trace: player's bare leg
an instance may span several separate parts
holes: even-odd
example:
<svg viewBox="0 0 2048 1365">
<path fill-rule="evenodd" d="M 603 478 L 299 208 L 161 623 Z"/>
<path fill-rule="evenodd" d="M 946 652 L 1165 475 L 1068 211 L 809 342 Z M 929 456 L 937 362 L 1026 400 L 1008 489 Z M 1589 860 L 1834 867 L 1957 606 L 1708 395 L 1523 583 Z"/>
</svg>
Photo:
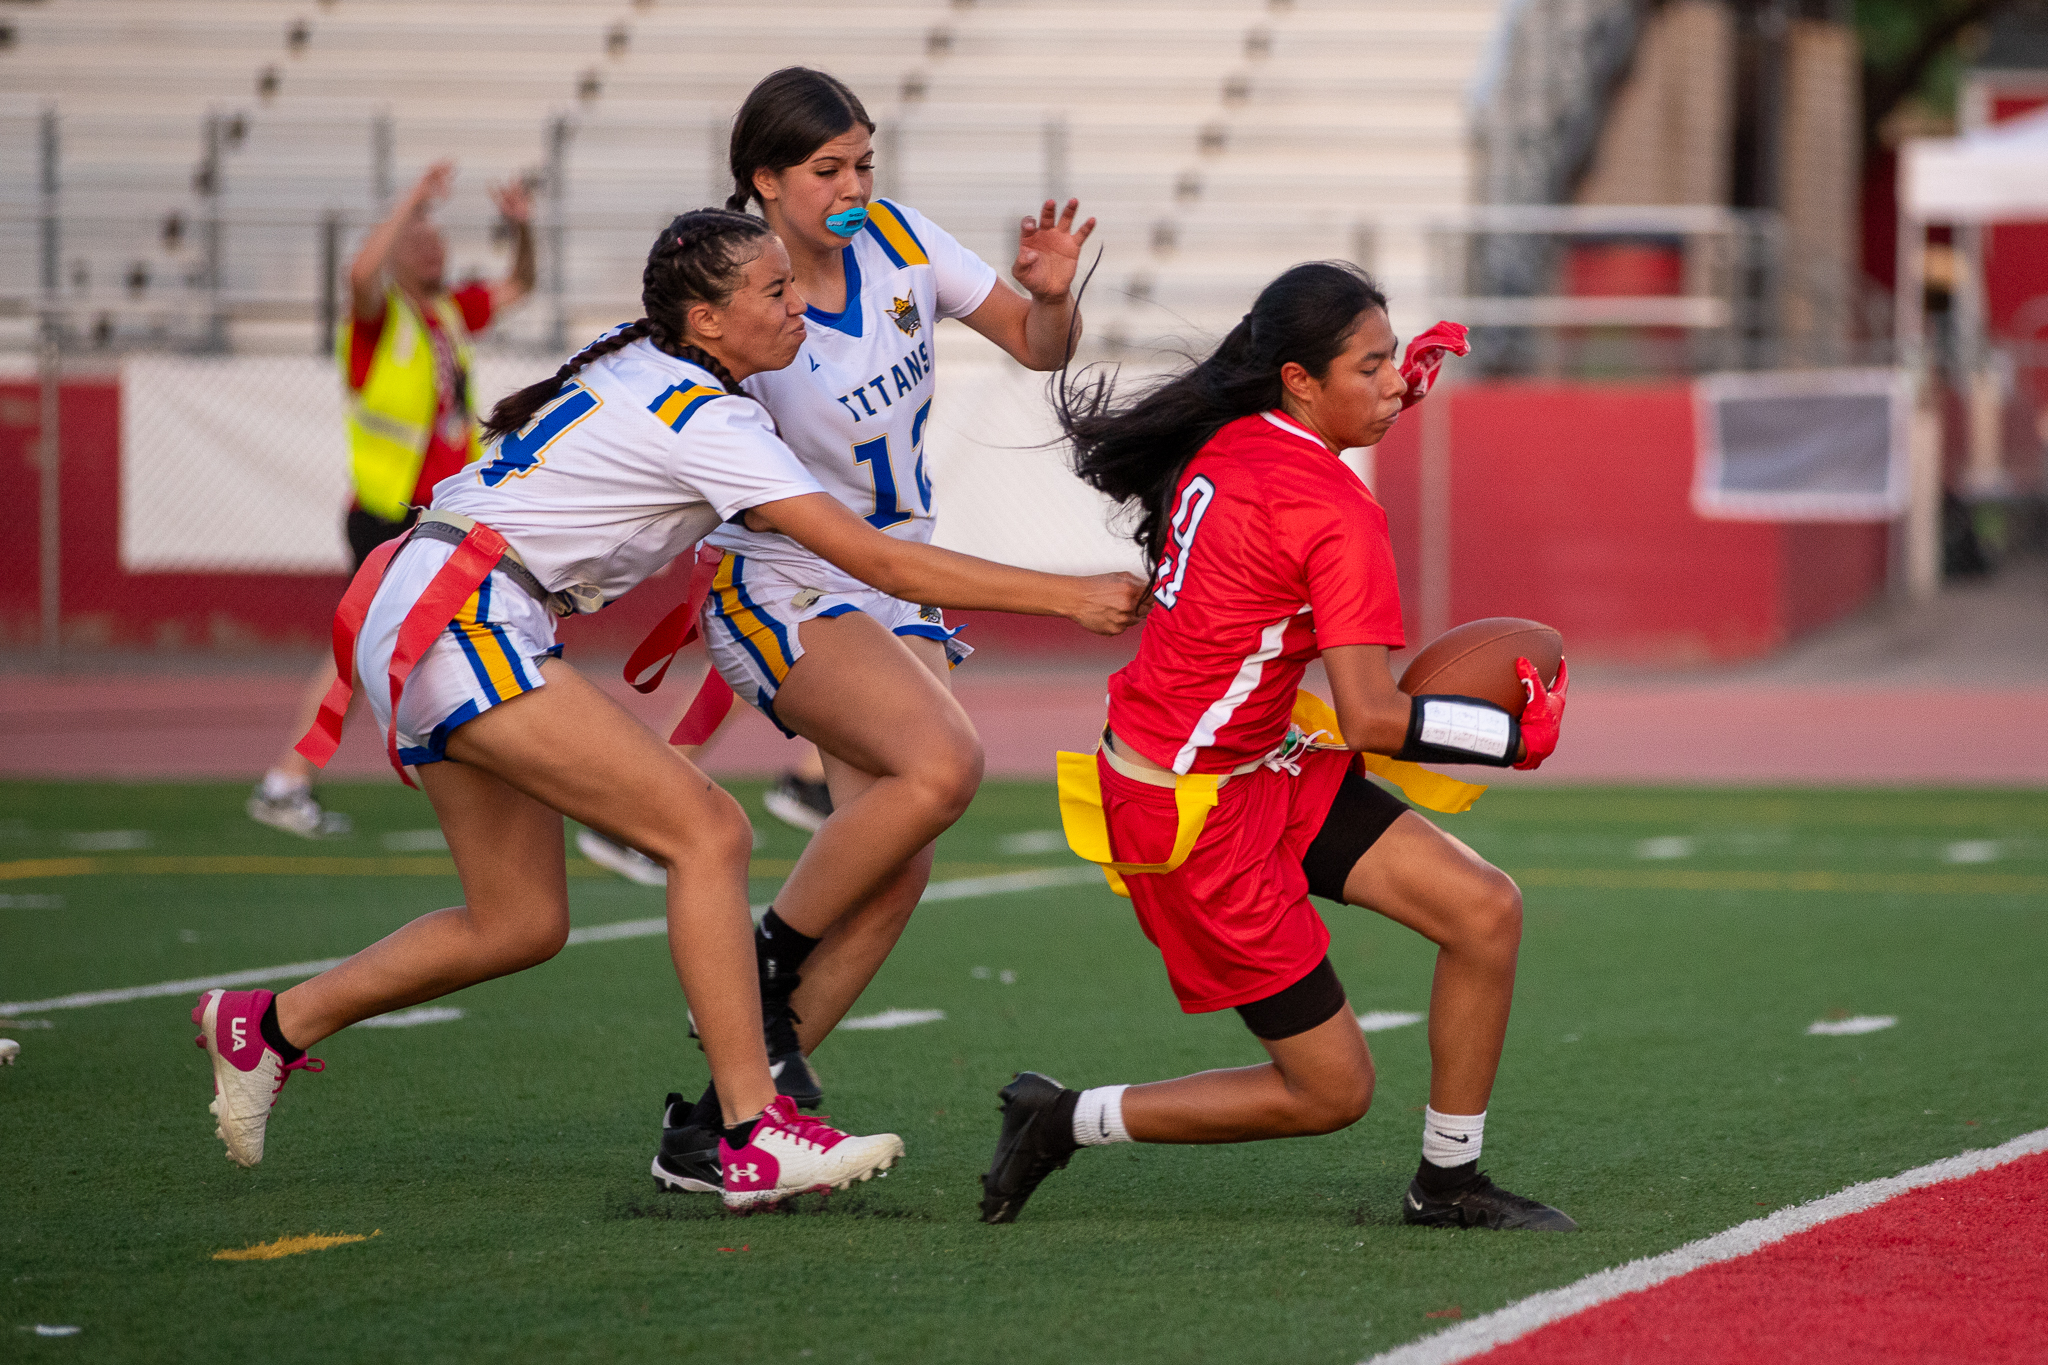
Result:
<svg viewBox="0 0 2048 1365">
<path fill-rule="evenodd" d="M 783 723 L 820 746 L 833 792 L 834 813 L 811 840 L 756 935 L 769 1054 L 778 1089 L 807 1108 L 822 1103 L 822 1088 L 806 1057 L 843 1018 L 893 949 L 929 880 L 933 839 L 958 818 L 980 780 L 981 752 L 978 739 L 950 693 L 944 649 L 937 641 L 895 636 L 861 613 L 803 623 L 804 653 L 777 692 L 776 713 Z M 655 1174 L 666 1188 L 700 1193 L 715 1189 L 707 1121 L 721 1098 L 714 1083 L 693 1105 L 673 1093 L 664 1107 L 664 1136 Z"/>
<path fill-rule="evenodd" d="M 421 782 L 442 821 L 468 903 L 421 917 L 333 969 L 278 996 L 278 1022 L 287 1040 L 301 1048 L 353 1022 L 542 962 L 559 950 L 569 928 L 560 815 L 567 815 L 647 851 L 666 867 L 689 869 L 668 882 L 670 948 L 721 1091 L 727 1122 L 760 1112 L 775 1098 L 761 1035 L 745 891 L 751 831 L 737 803 L 564 662 L 546 662 L 547 685 L 495 707 L 453 732 L 448 751 L 454 762 L 421 768 Z"/>
<path fill-rule="evenodd" d="M 791 1000 L 799 1019 L 798 1036 L 807 1054 L 816 1048 L 858 999 L 898 941 L 928 884 L 935 850 L 929 842 L 911 854 L 877 890 L 835 920 L 804 963 L 801 982 Z M 820 751 L 836 812 L 866 797 L 882 777 Z M 950 694 L 950 672 L 943 646 L 937 641 L 915 637 L 898 637 L 935 681 Z M 777 899 L 777 911 L 786 918 L 787 891 Z"/>
<path fill-rule="evenodd" d="M 776 911 L 792 928 L 818 939 L 897 878 L 899 870 L 963 814 L 983 775 L 983 752 L 970 720 L 915 647 L 935 643 L 898 638 L 862 612 L 805 621 L 800 628 L 804 653 L 776 693 L 776 713 L 788 727 L 817 744 L 826 755 L 875 779 L 834 814 L 811 840 L 776 899 Z"/>
<path fill-rule="evenodd" d="M 1345 899 L 1408 926 L 1439 945 L 1428 1022 L 1432 1064 L 1430 1096 L 1425 1112 L 1423 1158 L 1403 1202 L 1403 1218 L 1425 1225 L 1572 1230 L 1578 1225 L 1558 1210 L 1498 1188 L 1478 1170 L 1486 1112 L 1500 1060 L 1512 1000 L 1522 921 L 1521 895 L 1511 879 L 1458 840 L 1412 811 L 1401 814 L 1356 862 L 1344 884 Z"/>
<path fill-rule="evenodd" d="M 1375 1072 L 1367 1043 L 1349 1006 L 1320 1025 L 1290 1038 L 1260 1041 L 1273 1060 L 1267 1064 L 1205 1072 L 1162 1082 L 1130 1086 L 1122 1096 L 1122 1121 L 1132 1141 L 1185 1144 L 1223 1143 L 1330 1133 L 1351 1125 L 1366 1113 L 1374 1093 Z"/>
<path fill-rule="evenodd" d="M 247 800 L 245 808 L 250 817 L 260 823 L 308 838 L 336 837 L 351 832 L 353 822 L 344 813 L 325 810 L 313 795 L 312 785 L 316 770 L 311 762 L 289 746 L 272 763 Z M 318 665 L 305 685 L 288 733 L 296 737 L 310 731 L 336 675 L 331 652 L 323 651 Z M 355 712 L 357 696 L 351 695 L 350 714 Z"/>
<path fill-rule="evenodd" d="M 1429 1106 L 1445 1114 L 1477 1114 L 1485 1112 L 1499 1064 L 1512 1002 L 1522 921 L 1520 893 L 1511 879 L 1461 842 L 1416 813 L 1403 813 L 1362 856 L 1344 883 L 1347 903 L 1370 909 L 1414 930 L 1439 946 L 1429 1010 L 1428 1026 L 1432 1065 Z"/>
</svg>

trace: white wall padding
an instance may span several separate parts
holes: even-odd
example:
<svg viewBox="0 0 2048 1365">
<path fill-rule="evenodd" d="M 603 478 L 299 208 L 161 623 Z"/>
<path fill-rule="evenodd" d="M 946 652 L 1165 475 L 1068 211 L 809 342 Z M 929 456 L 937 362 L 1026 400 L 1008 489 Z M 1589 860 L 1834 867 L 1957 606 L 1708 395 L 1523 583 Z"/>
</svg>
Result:
<svg viewBox="0 0 2048 1365">
<path fill-rule="evenodd" d="M 123 369 L 120 544 L 123 568 L 139 572 L 331 573 L 349 569 L 342 521 L 350 500 L 342 386 L 331 362 L 313 357 L 148 357 L 131 358 Z M 1008 563 L 1052 571 L 1093 572 L 1139 567 L 1136 548 L 1108 526 L 1109 504 L 1069 473 L 1046 398 L 1046 379 L 1005 360 L 964 357 L 945 365 L 925 446 L 939 514 L 938 544 Z M 477 410 L 486 414 L 497 398 L 548 373 L 544 359 L 479 355 L 473 385 Z M 1149 375 L 1126 366 L 1120 382 L 1133 385 Z"/>
<path fill-rule="evenodd" d="M 942 369 L 925 451 L 938 515 L 935 543 L 964 553 L 1037 570 L 1071 573 L 1143 571 L 1139 552 L 1119 526 L 1111 527 L 1111 503 L 1072 475 L 1047 398 L 1047 375 L 1027 371 L 1008 361 L 950 363 Z M 1127 365 L 1120 376 L 1119 391 L 1148 379 L 1151 372 Z"/>
<path fill-rule="evenodd" d="M 120 530 L 121 567 L 130 572 L 344 572 L 351 566 L 342 523 L 350 498 L 341 382 L 332 363 L 312 357 L 196 357 L 140 356 L 127 360 L 122 370 Z"/>
</svg>

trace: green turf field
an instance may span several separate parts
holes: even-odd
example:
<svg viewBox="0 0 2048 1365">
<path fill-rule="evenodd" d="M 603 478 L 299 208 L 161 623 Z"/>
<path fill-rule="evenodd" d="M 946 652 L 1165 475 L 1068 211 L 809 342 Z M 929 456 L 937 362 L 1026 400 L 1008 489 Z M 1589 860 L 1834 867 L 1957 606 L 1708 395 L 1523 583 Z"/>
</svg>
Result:
<svg viewBox="0 0 2048 1365">
<path fill-rule="evenodd" d="M 927 905 L 857 1011 L 940 1009 L 939 1024 L 836 1035 L 817 1055 L 831 1113 L 858 1131 L 900 1131 L 910 1154 L 889 1178 L 799 1213 L 727 1219 L 707 1197 L 657 1196 L 647 1175 L 663 1092 L 705 1079 L 660 938 L 576 945 L 540 969 L 452 997 L 466 1017 L 419 1028 L 350 1030 L 318 1047 L 329 1071 L 291 1081 L 259 1170 L 233 1168 L 211 1131 L 208 1072 L 181 999 L 164 998 L 0 1019 L 25 1052 L 0 1078 L 0 1360 L 266 1361 L 503 1360 L 1349 1362 L 1593 1270 L 1677 1245 L 1786 1204 L 2048 1125 L 2048 792 L 1817 793 L 1587 790 L 1495 793 L 1449 826 L 1524 882 L 1528 916 L 1520 988 L 1483 1164 L 1506 1185 L 1562 1206 L 1586 1227 L 1578 1236 L 1433 1232 L 1400 1227 L 1396 1205 L 1417 1157 L 1427 1055 L 1419 1025 L 1372 1035 L 1382 1080 L 1371 1114 L 1342 1135 L 1239 1147 L 1088 1149 L 1044 1185 L 1017 1226 L 985 1228 L 974 1217 L 999 1084 L 1027 1065 L 1077 1085 L 1139 1080 L 1263 1059 L 1234 1016 L 1181 1017 L 1125 903 L 1090 884 Z M 316 847 L 243 819 L 241 785 L 116 786 L 0 784 L 0 1000 L 20 1001 L 340 955 L 458 893 L 416 832 L 433 824 L 423 799 L 390 786 L 330 787 L 358 834 Z M 1418 938 L 1365 912 L 1329 908 L 1336 964 L 1359 1011 L 1424 1010 L 1432 953 Z M 1057 823 L 1049 786 L 991 783 L 940 850 L 940 880 L 1068 863 L 1059 851 L 1007 852 L 1002 839 Z M 659 894 L 592 874 L 571 881 L 578 924 L 656 916 Z M 281 1260 L 214 1261 L 215 1252 L 311 1233 L 375 1237 Z M 764 818 L 756 892 L 765 899 L 801 838 Z M 1859 1036 L 1806 1036 L 1814 1020 L 1894 1014 L 1897 1027 Z M 36 1323 L 80 1326 L 77 1336 L 42 1339 Z"/>
</svg>

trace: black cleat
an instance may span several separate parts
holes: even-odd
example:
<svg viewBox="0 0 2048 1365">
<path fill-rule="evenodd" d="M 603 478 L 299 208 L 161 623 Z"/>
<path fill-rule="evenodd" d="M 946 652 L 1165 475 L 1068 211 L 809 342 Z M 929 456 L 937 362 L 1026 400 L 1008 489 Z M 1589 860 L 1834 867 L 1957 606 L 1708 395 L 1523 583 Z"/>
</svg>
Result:
<svg viewBox="0 0 2048 1365">
<path fill-rule="evenodd" d="M 822 781 L 808 781 L 791 772 L 785 772 L 762 797 L 763 807 L 772 815 L 796 829 L 815 833 L 833 813 L 833 804 L 828 785 Z"/>
<path fill-rule="evenodd" d="M 822 1084 L 802 1051 L 795 1029 L 801 1019 L 788 1004 L 788 995 L 798 977 L 786 976 L 783 983 L 763 981 L 765 1038 L 771 1073 L 778 1093 L 790 1097 L 802 1110 L 815 1110 L 823 1103 Z"/>
<path fill-rule="evenodd" d="M 820 1080 L 799 1048 L 792 1047 L 786 1051 L 770 1051 L 770 1071 L 778 1093 L 792 1099 L 801 1110 L 817 1110 L 822 1103 L 823 1094 Z"/>
<path fill-rule="evenodd" d="M 1022 1072 L 998 1092 L 1002 1103 L 1002 1126 L 992 1165 L 982 1178 L 981 1222 L 995 1224 L 1013 1223 L 1027 1200 L 1046 1176 L 1066 1166 L 1077 1147 L 1071 1133 L 1071 1116 L 1062 1124 L 1059 1119 L 1060 1100 L 1068 1093 L 1058 1082 L 1036 1072 Z"/>
<path fill-rule="evenodd" d="M 669 1093 L 664 1110 L 664 1125 L 660 1149 L 651 1167 L 658 1191 L 719 1194 L 723 1190 L 719 1148 L 721 1135 L 718 1130 L 691 1125 L 689 1119 L 694 1106 L 680 1094 Z"/>
<path fill-rule="evenodd" d="M 1404 1224 L 1434 1227 L 1513 1229 L 1565 1232 L 1578 1230 L 1578 1224 L 1559 1210 L 1500 1188 L 1482 1173 L 1476 1173 L 1470 1183 L 1447 1195 L 1433 1196 L 1425 1192 L 1419 1181 L 1412 1180 L 1401 1207 Z"/>
</svg>

